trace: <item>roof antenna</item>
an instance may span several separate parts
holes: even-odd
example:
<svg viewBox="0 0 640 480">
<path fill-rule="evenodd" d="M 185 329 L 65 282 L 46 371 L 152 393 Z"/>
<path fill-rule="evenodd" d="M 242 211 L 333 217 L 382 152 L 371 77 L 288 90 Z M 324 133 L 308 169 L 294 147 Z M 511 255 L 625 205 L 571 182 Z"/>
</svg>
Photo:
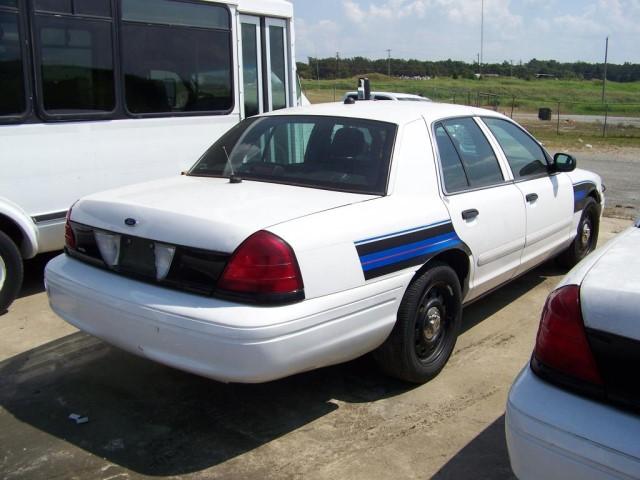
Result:
<svg viewBox="0 0 640 480">
<path fill-rule="evenodd" d="M 230 174 L 229 180 L 231 184 L 237 184 L 242 183 L 242 179 L 239 177 L 235 175 L 234 169 L 225 145 L 224 146 L 223 144 L 222 149 L 225 154 L 227 162 L 227 165 L 231 171 L 231 176 Z"/>
</svg>

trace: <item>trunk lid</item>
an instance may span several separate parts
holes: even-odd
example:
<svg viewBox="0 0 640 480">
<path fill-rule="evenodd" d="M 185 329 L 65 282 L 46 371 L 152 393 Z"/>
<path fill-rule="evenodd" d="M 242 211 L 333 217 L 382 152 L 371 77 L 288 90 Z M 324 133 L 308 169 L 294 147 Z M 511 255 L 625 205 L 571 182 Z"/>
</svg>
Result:
<svg viewBox="0 0 640 480">
<path fill-rule="evenodd" d="M 73 207 L 72 220 L 78 223 L 118 233 L 179 245 L 227 253 L 233 252 L 243 240 L 255 232 L 287 221 L 374 198 L 375 196 L 251 181 L 233 184 L 228 179 L 181 176 L 174 178 L 134 185 L 85 197 Z M 125 224 L 126 219 L 135 220 L 135 227 Z"/>
</svg>

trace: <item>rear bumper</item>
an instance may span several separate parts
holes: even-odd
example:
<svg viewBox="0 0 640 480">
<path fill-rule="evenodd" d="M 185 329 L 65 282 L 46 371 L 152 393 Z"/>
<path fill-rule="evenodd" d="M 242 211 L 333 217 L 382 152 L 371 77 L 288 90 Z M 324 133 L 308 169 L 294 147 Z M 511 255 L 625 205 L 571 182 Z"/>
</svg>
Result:
<svg viewBox="0 0 640 480">
<path fill-rule="evenodd" d="M 264 307 L 245 305 L 178 292 L 124 278 L 61 255 L 47 265 L 45 279 L 51 307 L 62 318 L 84 331 L 130 352 L 176 368 L 225 382 L 255 383 L 268 381 L 304 371 L 350 360 L 376 348 L 385 340 L 394 325 L 398 306 L 404 291 L 403 280 L 394 279 L 329 296 L 280 307 Z"/>
<path fill-rule="evenodd" d="M 640 417 L 566 392 L 539 379 L 527 366 L 515 382 L 509 395 L 506 416 L 506 437 L 512 469 L 520 480 L 539 479 L 557 480 L 640 479 Z"/>
</svg>

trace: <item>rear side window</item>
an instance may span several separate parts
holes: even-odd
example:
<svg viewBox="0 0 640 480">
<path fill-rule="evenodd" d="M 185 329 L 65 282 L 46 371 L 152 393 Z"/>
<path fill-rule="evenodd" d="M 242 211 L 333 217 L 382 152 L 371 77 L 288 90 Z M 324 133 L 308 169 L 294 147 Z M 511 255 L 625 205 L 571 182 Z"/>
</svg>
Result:
<svg viewBox="0 0 640 480">
<path fill-rule="evenodd" d="M 19 14 L 16 1 L 6 1 L 0 1 L 0 116 L 18 116 L 26 112 L 26 101 L 24 65 Z"/>
<path fill-rule="evenodd" d="M 503 182 L 504 178 L 496 156 L 488 141 L 473 118 L 458 118 L 441 122 L 435 126 L 436 140 L 440 156 L 446 190 L 451 193 L 470 188 L 480 188 L 498 184 Z"/>
<path fill-rule="evenodd" d="M 35 4 L 36 11 L 34 20 L 37 54 L 37 67 L 40 84 L 42 107 L 48 115 L 81 114 L 97 114 L 112 112 L 116 106 L 113 49 L 113 21 L 111 17 L 111 8 L 109 0 L 84 2 L 86 0 L 38 0 Z"/>
<path fill-rule="evenodd" d="M 233 108 L 230 17 L 228 9 L 223 6 L 170 0 L 122 0 L 123 18 L 122 41 L 126 105 L 129 112 L 136 114 L 151 114 L 191 112 L 226 112 Z"/>
<path fill-rule="evenodd" d="M 367 120 L 308 116 L 270 116 L 266 117 L 254 117 L 241 123 L 212 146 L 191 171 L 189 175 L 224 177 L 235 175 L 245 180 L 261 181 L 368 194 L 385 195 L 391 155 L 397 128 L 394 124 Z"/>
<path fill-rule="evenodd" d="M 506 156 L 514 176 L 516 180 L 548 173 L 547 162 L 546 157 L 542 149 L 533 139 L 517 126 L 510 122 L 501 119 L 491 118 L 484 118 L 483 121 L 489 128 L 498 141 Z"/>
</svg>

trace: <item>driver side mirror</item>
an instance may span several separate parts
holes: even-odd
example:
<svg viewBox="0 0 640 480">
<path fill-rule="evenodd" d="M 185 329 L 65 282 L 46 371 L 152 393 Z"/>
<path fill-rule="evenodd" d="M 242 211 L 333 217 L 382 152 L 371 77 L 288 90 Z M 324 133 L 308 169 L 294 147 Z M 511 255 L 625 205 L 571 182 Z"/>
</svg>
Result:
<svg viewBox="0 0 640 480">
<path fill-rule="evenodd" d="M 575 170 L 577 165 L 576 158 L 568 154 L 562 153 L 557 153 L 554 157 L 554 172 L 571 172 Z"/>
</svg>

